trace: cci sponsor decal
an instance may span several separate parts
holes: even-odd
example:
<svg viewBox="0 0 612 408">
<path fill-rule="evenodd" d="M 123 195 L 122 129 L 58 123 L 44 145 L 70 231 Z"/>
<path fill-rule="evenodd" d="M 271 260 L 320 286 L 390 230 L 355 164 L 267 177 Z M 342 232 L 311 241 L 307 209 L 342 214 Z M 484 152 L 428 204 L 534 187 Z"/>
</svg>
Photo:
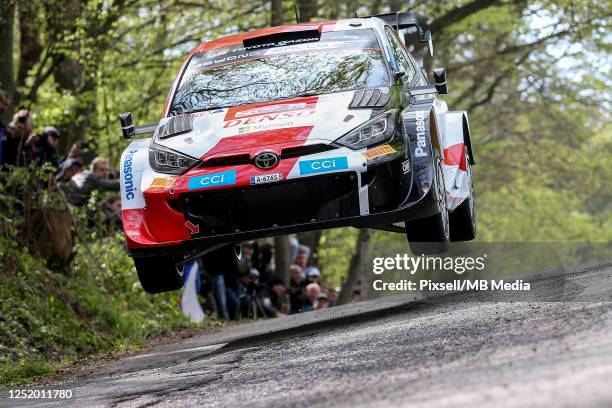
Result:
<svg viewBox="0 0 612 408">
<path fill-rule="evenodd" d="M 427 152 L 425 149 L 427 145 L 425 134 L 425 111 L 419 110 L 421 111 L 416 111 L 416 124 L 417 146 L 415 149 L 415 157 L 427 157 Z"/>
<path fill-rule="evenodd" d="M 348 169 L 348 161 L 347 157 L 334 157 L 328 158 L 321 159 L 300 161 L 299 164 L 300 174 L 304 175 L 325 172 L 339 170 Z"/>
<path fill-rule="evenodd" d="M 410 160 L 407 160 L 402 163 L 402 170 L 404 174 L 405 174 L 411 171 L 411 165 Z"/>
<path fill-rule="evenodd" d="M 394 153 L 396 153 L 396 150 L 394 148 L 387 144 L 388 145 L 383 145 L 369 150 L 366 152 L 362 153 L 362 154 L 365 158 L 369 160 L 382 156 Z"/>
<path fill-rule="evenodd" d="M 133 156 L 138 150 L 130 150 L 126 155 L 123 164 L 123 177 L 125 193 L 125 197 L 128 201 L 134 199 L 135 195 L 136 188 L 134 186 L 132 167 Z"/>
<path fill-rule="evenodd" d="M 236 184 L 236 170 L 230 170 L 228 171 L 218 172 L 190 178 L 188 185 L 188 190 L 192 190 L 203 189 L 221 186 L 230 185 Z"/>
</svg>

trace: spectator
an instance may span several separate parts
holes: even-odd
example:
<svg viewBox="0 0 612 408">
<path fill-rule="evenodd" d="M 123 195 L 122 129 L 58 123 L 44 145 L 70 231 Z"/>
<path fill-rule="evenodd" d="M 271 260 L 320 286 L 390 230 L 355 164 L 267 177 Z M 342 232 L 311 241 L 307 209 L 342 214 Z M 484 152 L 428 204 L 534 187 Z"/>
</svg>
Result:
<svg viewBox="0 0 612 408">
<path fill-rule="evenodd" d="M 6 125 L 2 121 L 2 117 L 8 110 L 11 104 L 11 99 L 9 95 L 5 91 L 0 89 L 0 165 L 4 164 L 3 157 L 3 146 L 5 143 L 7 136 L 7 129 Z"/>
<path fill-rule="evenodd" d="M 241 245 L 242 254 L 242 258 L 238 265 L 239 272 L 241 275 L 247 273 L 253 266 L 253 262 L 254 248 L 252 243 L 246 243 Z"/>
<path fill-rule="evenodd" d="M 233 247 L 211 252 L 201 257 L 201 263 L 204 271 L 210 278 L 212 288 L 214 295 L 217 313 L 220 319 L 227 320 L 234 320 L 239 318 L 238 314 L 240 306 L 239 294 L 239 280 L 238 265 L 228 261 L 229 250 L 233 251 Z"/>
<path fill-rule="evenodd" d="M 80 160 L 76 159 L 68 159 L 61 164 L 59 171 L 55 178 L 58 185 L 63 192 L 63 185 L 71 180 L 72 177 L 83 170 L 83 166 Z"/>
<path fill-rule="evenodd" d="M 271 306 L 275 311 L 277 315 L 279 313 L 284 314 L 288 314 L 289 310 L 288 297 L 288 291 L 286 286 L 282 279 L 274 278 L 270 283 L 270 289 L 271 287 L 270 296 Z"/>
<path fill-rule="evenodd" d="M 290 244 L 289 251 L 289 255 L 290 263 L 293 264 L 295 263 L 299 246 L 299 243 L 297 239 L 298 238 L 292 237 L 290 238 L 289 239 L 289 246 Z"/>
<path fill-rule="evenodd" d="M 66 157 L 62 158 L 61 162 L 70 159 L 81 159 L 82 149 L 82 145 L 81 141 L 75 141 L 71 146 Z"/>
<path fill-rule="evenodd" d="M 92 163 L 91 167 L 91 171 L 85 171 L 77 173 L 67 182 L 62 184 L 61 186 L 68 202 L 75 206 L 81 206 L 87 203 L 93 190 L 101 190 L 118 191 L 120 187 L 119 179 L 108 179 L 109 171 L 107 160 L 98 156 Z"/>
<path fill-rule="evenodd" d="M 247 273 L 243 274 L 240 278 L 239 292 L 240 306 L 242 316 L 250 318 L 256 317 L 259 314 L 264 315 L 263 305 L 261 305 L 258 299 L 258 288 L 260 275 L 258 269 L 253 268 Z"/>
<path fill-rule="evenodd" d="M 321 292 L 317 295 L 316 300 L 315 309 L 317 310 L 324 309 L 329 307 L 329 301 L 328 296 L 325 292 Z"/>
<path fill-rule="evenodd" d="M 298 265 L 290 265 L 290 283 L 289 287 L 290 305 L 290 313 L 298 313 L 300 312 L 305 300 L 304 293 L 305 281 L 303 278 L 302 268 Z"/>
<path fill-rule="evenodd" d="M 275 270 L 274 259 L 274 254 L 272 245 L 265 243 L 259 246 L 258 257 L 258 261 L 256 265 L 257 270 L 261 273 L 261 282 L 267 283 L 274 274 Z"/>
<path fill-rule="evenodd" d="M 59 162 L 57 153 L 58 143 L 59 145 L 60 132 L 54 126 L 46 126 L 41 134 L 32 134 L 28 139 L 25 145 L 25 151 L 28 161 L 35 161 L 40 164 L 49 163 L 58 168 Z"/>
<path fill-rule="evenodd" d="M 306 268 L 305 272 L 307 279 L 307 283 L 320 283 L 320 271 L 318 268 L 314 267 L 310 267 Z"/>
<path fill-rule="evenodd" d="M 121 200 L 119 196 L 113 196 L 104 201 L 101 207 L 104 217 L 104 221 L 107 226 L 120 228 L 122 224 L 121 211 Z"/>
<path fill-rule="evenodd" d="M 24 163 L 22 157 L 21 158 L 25 143 L 32 131 L 33 123 L 31 115 L 28 110 L 22 109 L 17 112 L 8 126 L 5 131 L 6 135 L 4 140 L 2 149 L 3 157 L 3 163 L 9 165 L 18 166 Z"/>
<path fill-rule="evenodd" d="M 337 303 L 341 288 L 337 287 L 332 289 L 328 290 L 329 307 L 333 307 L 337 305 Z"/>
<path fill-rule="evenodd" d="M 306 286 L 306 298 L 301 311 L 306 312 L 314 310 L 318 295 L 321 293 L 321 289 L 318 283 L 311 283 Z"/>
<path fill-rule="evenodd" d="M 304 245 L 300 245 L 298 248 L 297 255 L 296 254 L 295 264 L 299 265 L 302 269 L 306 269 L 308 266 L 309 259 L 310 253 L 310 249 L 308 246 Z"/>
</svg>

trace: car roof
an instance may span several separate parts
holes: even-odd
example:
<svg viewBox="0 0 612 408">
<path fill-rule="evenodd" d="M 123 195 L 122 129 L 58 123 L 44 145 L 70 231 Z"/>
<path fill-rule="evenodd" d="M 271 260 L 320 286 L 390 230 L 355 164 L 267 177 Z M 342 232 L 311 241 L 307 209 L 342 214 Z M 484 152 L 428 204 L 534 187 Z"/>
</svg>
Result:
<svg viewBox="0 0 612 408">
<path fill-rule="evenodd" d="M 192 54 L 204 51 L 238 45 L 242 44 L 245 39 L 250 39 L 273 34 L 294 32 L 310 30 L 318 30 L 322 32 L 365 29 L 369 29 L 384 26 L 384 22 L 378 18 L 372 17 L 370 18 L 361 18 L 334 20 L 325 20 L 317 22 L 309 22 L 297 24 L 284 25 L 252 31 L 245 33 L 236 34 L 225 36 L 209 41 L 202 43 L 193 50 Z"/>
</svg>

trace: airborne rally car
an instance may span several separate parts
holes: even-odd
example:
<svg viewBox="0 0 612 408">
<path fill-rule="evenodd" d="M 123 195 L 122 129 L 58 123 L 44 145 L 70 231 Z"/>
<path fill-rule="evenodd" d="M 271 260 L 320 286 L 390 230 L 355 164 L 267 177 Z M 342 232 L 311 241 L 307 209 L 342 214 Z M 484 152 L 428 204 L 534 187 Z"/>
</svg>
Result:
<svg viewBox="0 0 612 408">
<path fill-rule="evenodd" d="M 467 112 L 449 111 L 438 95 L 446 93 L 446 75 L 443 69 L 433 70 L 434 84 L 430 84 L 415 55 L 407 51 L 411 46 L 432 49 L 431 35 L 420 17 L 409 13 L 393 13 L 371 17 L 290 25 L 225 37 L 199 45 L 185 60 L 172 86 L 159 125 L 134 126 L 130 113 L 120 115 L 124 138 L 152 131 L 152 137 L 132 141 L 121 157 L 121 187 L 123 224 L 128 248 L 145 291 L 156 293 L 181 287 L 183 263 L 207 253 L 230 262 L 236 245 L 243 241 L 283 234 L 345 226 L 374 228 L 406 234 L 414 254 L 443 252 L 450 241 L 474 239 L 476 229 L 470 165 L 473 161 Z"/>
</svg>

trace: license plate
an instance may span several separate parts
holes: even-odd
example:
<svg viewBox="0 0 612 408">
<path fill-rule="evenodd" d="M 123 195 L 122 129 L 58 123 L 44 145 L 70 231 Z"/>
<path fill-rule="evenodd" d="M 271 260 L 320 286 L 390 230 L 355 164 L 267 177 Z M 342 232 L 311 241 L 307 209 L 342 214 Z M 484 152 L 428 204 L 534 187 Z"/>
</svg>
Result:
<svg viewBox="0 0 612 408">
<path fill-rule="evenodd" d="M 273 174 L 268 174 L 255 176 L 251 176 L 250 179 L 250 184 L 261 184 L 268 183 L 277 182 L 281 180 L 281 174 L 279 173 L 271 173 Z"/>
</svg>

